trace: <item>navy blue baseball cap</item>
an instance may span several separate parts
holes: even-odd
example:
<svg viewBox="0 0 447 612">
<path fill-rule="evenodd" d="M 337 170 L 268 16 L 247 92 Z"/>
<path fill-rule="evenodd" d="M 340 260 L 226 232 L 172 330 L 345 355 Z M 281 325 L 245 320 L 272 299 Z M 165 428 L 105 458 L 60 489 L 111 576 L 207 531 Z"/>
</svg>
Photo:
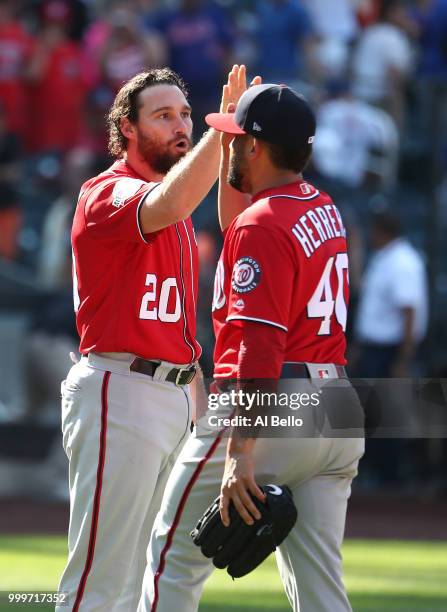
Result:
<svg viewBox="0 0 447 612">
<path fill-rule="evenodd" d="M 253 85 L 241 96 L 234 113 L 212 113 L 207 115 L 205 119 L 207 124 L 219 131 L 237 135 L 248 134 L 271 143 L 286 146 L 295 143 L 298 147 L 313 143 L 316 127 L 316 121 L 314 113 L 308 103 L 302 95 L 285 85 L 271 84 Z"/>
</svg>

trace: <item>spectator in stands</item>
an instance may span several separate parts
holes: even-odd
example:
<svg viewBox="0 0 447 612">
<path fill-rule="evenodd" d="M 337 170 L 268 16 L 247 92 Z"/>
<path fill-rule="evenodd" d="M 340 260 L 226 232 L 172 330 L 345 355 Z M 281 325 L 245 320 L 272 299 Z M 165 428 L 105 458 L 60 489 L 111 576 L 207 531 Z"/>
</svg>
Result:
<svg viewBox="0 0 447 612">
<path fill-rule="evenodd" d="M 113 14 L 115 7 L 122 7 L 122 2 L 114 1 L 101 10 L 98 6 L 98 14 L 87 26 L 81 42 L 83 59 L 83 74 L 88 90 L 92 90 L 100 85 L 100 54 L 110 34 L 111 26 L 109 20 L 109 15 Z"/>
<path fill-rule="evenodd" d="M 413 13 L 419 26 L 420 57 L 417 83 L 419 98 L 419 114 L 417 118 L 419 123 L 420 139 L 431 158 L 431 173 L 434 181 L 441 181 L 446 166 L 447 152 L 447 0 L 418 0 L 418 7 Z"/>
<path fill-rule="evenodd" d="M 0 103 L 0 257 L 15 260 L 18 254 L 18 235 L 21 224 L 21 212 L 19 202 L 18 185 L 21 167 L 21 154 L 18 135 L 8 129 L 6 113 Z"/>
<path fill-rule="evenodd" d="M 75 324 L 72 295 L 72 265 L 70 237 L 73 215 L 79 193 L 79 188 L 91 174 L 94 159 L 90 152 L 83 149 L 73 149 L 66 155 L 61 169 L 62 193 L 50 207 L 45 217 L 37 270 L 37 277 L 45 293 L 33 310 L 31 328 L 27 336 L 26 354 L 27 382 L 29 416 L 35 419 L 53 423 L 59 421 L 60 382 L 65 376 L 66 368 L 71 366 L 70 352 L 77 352 L 78 338 Z"/>
<path fill-rule="evenodd" d="M 110 35 L 115 12 L 122 10 L 127 11 L 132 10 L 132 4 L 123 0 L 110 0 L 109 2 L 103 1 L 100 3 L 96 4 L 95 16 L 86 28 L 82 40 L 83 64 L 83 75 L 89 91 L 102 86 L 101 81 L 101 64 L 100 59 L 102 51 Z"/>
<path fill-rule="evenodd" d="M 80 187 L 89 177 L 94 165 L 94 156 L 89 150 L 81 148 L 73 148 L 66 155 L 61 168 L 61 181 L 62 193 L 50 206 L 45 216 L 43 227 L 37 270 L 37 275 L 40 283 L 43 288 L 54 291 L 71 289 L 72 284 L 71 246 L 70 239 L 71 229 L 75 207 L 78 199 Z"/>
<path fill-rule="evenodd" d="M 80 42 L 82 39 L 86 28 L 88 24 L 89 16 L 88 1 L 82 0 L 69 0 L 70 14 L 70 24 L 68 32 L 71 39 Z"/>
<path fill-rule="evenodd" d="M 447 76 L 447 0 L 418 0 L 418 5 L 413 13 L 420 29 L 419 37 L 420 43 L 420 67 L 419 69 L 421 76 L 446 82 Z"/>
<path fill-rule="evenodd" d="M 107 168 L 110 164 L 110 157 L 108 153 L 108 134 L 106 125 L 104 119 L 113 101 L 113 96 L 111 90 L 105 86 L 100 85 L 89 92 L 86 101 L 86 120 L 85 129 L 80 142 L 80 146 L 89 150 L 95 157 L 97 161 L 97 173 Z"/>
<path fill-rule="evenodd" d="M 394 120 L 384 111 L 356 98 L 351 94 L 349 84 L 343 81 L 331 82 L 328 88 L 329 97 L 318 109 L 317 132 L 314 146 L 313 163 L 318 172 L 324 176 L 339 181 L 347 186 L 358 188 L 366 187 L 385 188 L 396 182 L 399 136 Z"/>
<path fill-rule="evenodd" d="M 335 2 L 332 0 L 301 0 L 307 10 L 313 23 L 316 34 L 323 39 L 332 38 L 336 38 L 348 42 L 354 39 L 357 34 L 358 27 L 356 18 L 354 2 L 351 0 L 338 0 Z"/>
<path fill-rule="evenodd" d="M 164 5 L 173 4 L 172 2 L 166 2 L 166 0 L 132 0 L 132 4 L 135 10 L 138 14 L 143 25 L 146 20 L 150 19 L 150 16 L 160 10 L 160 7 Z"/>
<path fill-rule="evenodd" d="M 162 34 L 166 42 L 166 63 L 183 77 L 189 86 L 190 92 L 189 99 L 193 108 L 194 132 L 196 137 L 207 128 L 203 121 L 204 116 L 218 106 L 223 75 L 227 72 L 231 64 L 234 39 L 233 29 L 227 12 L 210 0 L 181 0 L 176 8 L 164 9 L 155 13 L 151 13 L 146 23 L 149 31 L 156 30 Z"/>
<path fill-rule="evenodd" d="M 143 70 L 165 63 L 165 57 L 158 38 L 151 34 L 144 34 L 140 28 L 136 14 L 124 7 L 116 7 L 110 14 L 108 20 L 109 25 L 107 37 L 99 55 L 100 75 L 101 83 L 111 89 L 112 95 L 116 94 L 124 82 Z"/>
<path fill-rule="evenodd" d="M 350 53 L 350 45 L 357 35 L 358 31 L 358 24 L 353 0 L 310 0 L 301 0 L 310 16 L 315 32 L 319 39 L 315 51 L 318 63 L 321 67 L 324 79 L 340 77 L 347 69 Z"/>
<path fill-rule="evenodd" d="M 317 40 L 311 20 L 301 1 L 297 0 L 261 0 L 255 3 L 255 16 L 257 21 L 256 34 L 258 57 L 256 68 L 256 73 L 261 74 L 265 82 L 283 82 L 290 84 L 297 80 L 312 80 L 319 76 L 319 68 L 316 64 L 315 47 Z"/>
<path fill-rule="evenodd" d="M 14 15 L 14 0 L 0 0 L 0 101 L 3 106 L 8 130 L 23 136 L 26 125 L 26 91 L 24 78 L 29 60 L 33 51 L 34 43 L 32 38 Z"/>
<path fill-rule="evenodd" d="M 64 152 L 76 144 L 82 131 L 84 119 L 84 108 L 85 86 L 82 76 L 82 58 L 80 46 L 69 38 L 67 32 L 70 22 L 70 7 L 66 0 L 46 0 L 41 7 L 41 27 L 37 39 L 36 49 L 28 70 L 29 89 L 28 124 L 26 139 L 28 150 L 33 153 L 42 153 L 46 151 Z"/>
<path fill-rule="evenodd" d="M 389 112 L 398 125 L 402 125 L 404 117 L 404 100 L 406 83 L 411 73 L 414 61 L 413 52 L 408 33 L 416 33 L 414 22 L 410 19 L 402 0 L 384 0 L 381 9 L 379 22 L 366 28 L 360 38 L 353 57 L 352 67 L 353 73 L 353 91 L 356 96 L 370 103 L 383 108 Z"/>
<path fill-rule="evenodd" d="M 359 346 L 359 352 L 356 368 L 358 375 L 372 378 L 402 377 L 411 376 L 415 362 L 418 347 L 426 333 L 428 313 L 428 297 L 425 265 L 421 256 L 402 234 L 397 217 L 387 213 L 375 214 L 371 224 L 371 241 L 375 252 L 368 265 L 364 277 L 355 329 L 356 340 Z"/>
<path fill-rule="evenodd" d="M 382 0 L 353 0 L 356 6 L 357 12 L 357 18 L 359 23 L 362 27 L 366 27 L 371 25 L 377 22 L 380 16 L 380 11 L 382 3 Z"/>
</svg>

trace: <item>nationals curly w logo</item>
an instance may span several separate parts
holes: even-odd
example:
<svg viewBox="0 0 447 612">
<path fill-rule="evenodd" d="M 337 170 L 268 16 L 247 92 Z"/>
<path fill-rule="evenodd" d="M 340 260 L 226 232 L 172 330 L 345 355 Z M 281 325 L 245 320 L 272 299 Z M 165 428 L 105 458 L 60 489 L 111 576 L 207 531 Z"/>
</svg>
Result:
<svg viewBox="0 0 447 612">
<path fill-rule="evenodd" d="M 232 288 L 238 293 L 246 293 L 252 290 L 259 284 L 261 273 L 261 269 L 257 261 L 250 257 L 243 257 L 236 262 L 233 269 L 232 280 Z"/>
</svg>

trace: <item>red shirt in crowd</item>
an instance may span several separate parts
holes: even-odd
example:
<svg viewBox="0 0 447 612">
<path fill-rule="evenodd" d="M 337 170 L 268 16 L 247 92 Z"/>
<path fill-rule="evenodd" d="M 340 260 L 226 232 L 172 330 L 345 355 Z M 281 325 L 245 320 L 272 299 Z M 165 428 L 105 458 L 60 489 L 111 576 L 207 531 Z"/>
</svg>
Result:
<svg viewBox="0 0 447 612">
<path fill-rule="evenodd" d="M 33 39 L 18 22 L 10 21 L 0 25 L 0 101 L 5 111 L 8 130 L 20 135 L 24 133 L 26 126 L 26 89 L 24 80 L 26 65 L 32 53 L 34 45 Z"/>
<path fill-rule="evenodd" d="M 29 86 L 29 102 L 28 113 L 29 121 L 26 138 L 29 150 L 33 152 L 41 152 L 53 149 L 63 151 L 70 149 L 77 144 L 82 134 L 84 114 L 85 85 L 82 76 L 82 55 L 79 46 L 74 42 L 66 40 L 62 42 L 50 51 L 42 76 Z"/>
</svg>

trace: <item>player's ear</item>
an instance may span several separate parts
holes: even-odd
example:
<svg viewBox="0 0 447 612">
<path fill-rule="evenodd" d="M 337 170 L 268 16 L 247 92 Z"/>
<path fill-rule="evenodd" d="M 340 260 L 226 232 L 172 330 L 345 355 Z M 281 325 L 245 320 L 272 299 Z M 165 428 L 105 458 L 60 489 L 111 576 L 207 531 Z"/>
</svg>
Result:
<svg viewBox="0 0 447 612">
<path fill-rule="evenodd" d="M 248 156 L 252 159 L 256 159 L 259 155 L 261 146 L 259 141 L 255 138 L 251 138 L 248 144 Z"/>
<path fill-rule="evenodd" d="M 135 127 L 134 126 L 129 120 L 127 117 L 122 117 L 120 120 L 120 129 L 122 133 L 126 138 L 130 139 L 134 138 L 135 131 Z"/>
</svg>

